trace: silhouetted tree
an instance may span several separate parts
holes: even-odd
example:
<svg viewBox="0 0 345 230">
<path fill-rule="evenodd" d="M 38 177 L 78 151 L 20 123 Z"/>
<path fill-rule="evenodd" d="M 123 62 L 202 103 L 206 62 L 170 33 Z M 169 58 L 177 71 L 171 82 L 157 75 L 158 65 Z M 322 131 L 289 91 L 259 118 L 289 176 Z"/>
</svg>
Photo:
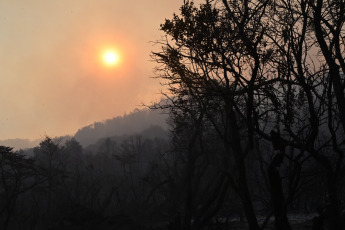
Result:
<svg viewBox="0 0 345 230">
<path fill-rule="evenodd" d="M 47 203 L 46 210 L 48 214 L 51 211 L 53 199 L 53 194 L 55 189 L 57 185 L 61 183 L 61 179 L 65 176 L 66 171 L 65 171 L 67 163 L 66 156 L 59 145 L 61 140 L 51 138 L 47 136 L 43 141 L 41 141 L 38 147 L 34 148 L 35 158 L 38 165 L 43 169 L 44 169 L 47 175 Z"/>
<path fill-rule="evenodd" d="M 44 182 L 45 178 L 42 173 L 40 169 L 36 166 L 33 159 L 28 159 L 23 155 L 12 151 L 12 148 L 3 146 L 0 146 L 0 175 L 1 180 L 0 185 L 0 201 L 1 205 L 0 212 L 1 228 L 5 230 L 7 229 L 9 225 L 11 220 L 16 215 L 16 211 L 22 207 L 17 207 L 17 203 L 19 196 L 30 191 L 36 186 Z"/>
<path fill-rule="evenodd" d="M 341 71 L 344 67 L 344 2 L 335 0 L 299 1 L 253 1 L 224 0 L 220 1 L 206 1 L 197 8 L 192 1 L 185 1 L 180 10 L 180 15 L 174 15 L 173 20 L 166 20 L 161 28 L 167 35 L 165 39 L 157 43 L 161 45 L 161 51 L 153 53 L 153 58 L 161 65 L 157 68 L 158 76 L 168 88 L 164 93 L 170 104 L 160 104 L 164 108 L 177 108 L 187 101 L 195 101 L 193 105 L 199 113 L 203 113 L 223 141 L 226 154 L 224 158 L 225 165 L 224 170 L 241 200 L 251 229 L 259 229 L 254 209 L 246 167 L 248 157 L 255 152 L 266 153 L 260 150 L 260 143 L 256 143 L 256 137 L 272 142 L 273 149 L 277 150 L 267 170 L 271 188 L 271 199 L 275 216 L 276 227 L 290 229 L 286 209 L 294 200 L 301 181 L 301 170 L 305 170 L 305 162 L 312 157 L 325 172 L 329 207 L 334 215 L 332 228 L 341 230 L 339 188 L 339 174 L 343 166 L 344 146 L 344 120 L 344 76 Z M 285 167 L 290 179 L 286 181 L 280 173 Z M 288 146 L 292 150 L 289 155 L 285 150 Z M 289 160 L 289 164 L 283 164 L 283 159 Z M 287 165 L 292 165 L 293 169 L 288 171 Z M 188 113 L 188 107 L 183 110 Z"/>
</svg>

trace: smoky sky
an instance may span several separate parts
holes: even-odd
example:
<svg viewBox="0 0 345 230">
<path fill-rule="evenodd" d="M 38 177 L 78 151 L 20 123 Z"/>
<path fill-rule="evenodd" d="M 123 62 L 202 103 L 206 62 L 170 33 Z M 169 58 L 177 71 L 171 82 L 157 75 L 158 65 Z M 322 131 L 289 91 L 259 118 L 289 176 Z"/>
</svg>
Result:
<svg viewBox="0 0 345 230">
<path fill-rule="evenodd" d="M 35 0 L 26 1 L 18 0 L 1 0 L 0 5 L 0 104 L 1 108 L 0 119 L 0 139 L 17 138 L 39 138 L 46 134 L 54 136 L 73 134 L 81 127 L 89 124 L 129 112 L 143 103 L 148 103 L 159 98 L 159 82 L 153 79 L 153 69 L 156 64 L 149 59 L 150 51 L 156 49 L 151 42 L 157 40 L 163 35 L 159 30 L 160 24 L 164 22 L 165 18 L 171 18 L 183 2 L 182 0 L 135 0 L 131 1 L 123 0 L 61 0 L 57 1 Z M 121 54 L 121 64 L 117 68 L 109 69 L 105 68 L 99 60 L 99 51 L 108 46 L 116 47 Z"/>
</svg>

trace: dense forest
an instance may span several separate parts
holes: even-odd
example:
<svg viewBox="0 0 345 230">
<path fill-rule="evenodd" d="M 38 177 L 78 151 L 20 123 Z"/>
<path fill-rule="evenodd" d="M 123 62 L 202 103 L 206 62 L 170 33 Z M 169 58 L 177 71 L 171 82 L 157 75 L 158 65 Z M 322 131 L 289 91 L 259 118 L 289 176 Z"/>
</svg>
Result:
<svg viewBox="0 0 345 230">
<path fill-rule="evenodd" d="M 148 107 L 167 114 L 168 133 L 156 125 L 132 135 L 123 135 L 106 128 L 105 123 L 98 123 L 83 130 L 88 131 L 97 129 L 102 138 L 87 147 L 88 139 L 82 145 L 75 137 L 66 141 L 48 137 L 32 150 L 13 151 L 10 147 L 1 146 L 0 171 L 0 223 L 2 229 L 176 229 L 190 230 L 213 229 L 268 229 L 287 230 L 296 229 L 345 230 L 345 166 L 344 162 L 345 144 L 345 30 L 345 2 L 341 0 L 243 0 L 206 0 L 200 5 L 185 0 L 179 12 L 160 26 L 166 36 L 156 42 L 159 50 L 152 52 L 152 59 L 157 62 L 156 75 L 163 84 L 162 94 L 164 99 Z"/>
</svg>

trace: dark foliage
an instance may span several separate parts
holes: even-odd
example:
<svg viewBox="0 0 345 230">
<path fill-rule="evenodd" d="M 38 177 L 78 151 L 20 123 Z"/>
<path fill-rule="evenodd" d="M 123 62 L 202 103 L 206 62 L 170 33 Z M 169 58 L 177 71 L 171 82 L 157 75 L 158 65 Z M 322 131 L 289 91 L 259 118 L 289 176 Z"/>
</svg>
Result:
<svg viewBox="0 0 345 230">
<path fill-rule="evenodd" d="M 168 114 L 169 138 L 157 126 L 140 133 L 147 125 L 135 134 L 124 136 L 111 129 L 115 123 L 128 124 L 126 119 L 111 120 L 84 128 L 77 133 L 76 138 L 66 141 L 46 137 L 34 150 L 34 156 L 26 157 L 24 152 L 14 152 L 9 147 L 0 147 L 1 186 L 0 191 L 0 221 L 2 229 L 170 229 L 196 230 L 217 229 L 277 229 L 281 230 L 308 229 L 344 230 L 345 186 L 344 180 L 345 122 L 344 35 L 345 3 L 339 0 L 292 1 L 278 0 L 251 1 L 227 0 L 218 1 L 208 0 L 197 6 L 193 1 L 184 1 L 179 13 L 160 26 L 166 37 L 157 43 L 161 47 L 151 55 L 157 63 L 157 77 L 162 80 L 164 100 L 151 106 Z M 137 110 L 131 117 L 146 115 Z M 86 146 L 92 138 L 93 145 Z M 304 216 L 301 221 L 295 219 Z"/>
</svg>

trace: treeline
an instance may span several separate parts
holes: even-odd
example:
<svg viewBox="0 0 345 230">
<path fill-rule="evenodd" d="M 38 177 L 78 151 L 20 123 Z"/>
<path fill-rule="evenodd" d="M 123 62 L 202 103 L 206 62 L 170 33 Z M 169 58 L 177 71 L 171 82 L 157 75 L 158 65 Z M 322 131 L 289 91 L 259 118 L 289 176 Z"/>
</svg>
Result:
<svg viewBox="0 0 345 230">
<path fill-rule="evenodd" d="M 0 221 L 1 229 L 38 229 L 97 229 L 101 230 L 120 229 L 188 229 L 228 229 L 248 229 L 247 207 L 242 202 L 241 185 L 233 176 L 239 176 L 238 170 L 244 170 L 245 180 L 253 211 L 262 229 L 271 229 L 276 202 L 284 203 L 286 209 L 285 218 L 290 214 L 315 214 L 320 211 L 319 215 L 327 215 L 327 221 L 335 221 L 329 212 L 329 203 L 327 173 L 315 159 L 301 157 L 300 161 L 294 159 L 296 153 L 292 148 L 288 148 L 277 170 L 277 156 L 280 156 L 270 141 L 260 140 L 260 151 L 256 151 L 245 157 L 245 166 L 228 164 L 233 156 L 229 156 L 229 151 L 210 123 L 192 123 L 190 118 L 186 114 L 177 117 L 173 116 L 169 119 L 171 129 L 170 138 L 148 138 L 142 135 L 103 138 L 94 145 L 84 149 L 75 139 L 66 140 L 47 137 L 34 149 L 14 152 L 10 147 L 0 146 L 0 173 L 1 177 L 0 188 Z M 344 203 L 345 185 L 341 180 L 338 185 L 340 205 Z M 313 224 L 309 219 L 301 226 L 311 229 Z M 343 165 L 338 176 L 345 176 Z M 322 226 L 319 221 L 320 216 L 315 218 L 316 224 Z M 153 130 L 160 129 L 154 126 Z"/>
<path fill-rule="evenodd" d="M 162 192 L 156 192 L 156 183 L 160 183 L 162 167 L 162 163 L 166 157 L 167 141 L 162 138 L 149 139 L 139 136 L 133 136 L 123 137 L 120 143 L 111 138 L 106 138 L 99 141 L 97 151 L 93 152 L 85 149 L 74 138 L 61 144 L 61 139 L 53 139 L 47 136 L 33 151 L 34 155 L 28 158 L 24 150 L 13 152 L 11 148 L 0 146 L 0 223 L 1 229 L 113 229 L 115 225 L 120 229 L 141 229 L 152 224 L 154 219 L 164 215 L 156 211 L 152 203 L 157 204 L 163 201 Z"/>
<path fill-rule="evenodd" d="M 275 229 L 288 230 L 293 228 L 288 214 L 296 209 L 319 211 L 319 215 L 314 221 L 314 229 L 345 229 L 344 220 L 345 84 L 345 32 L 344 28 L 345 2 L 336 0 L 288 0 L 223 0 L 219 1 L 207 0 L 198 6 L 191 1 L 184 1 L 179 12 L 160 26 L 166 36 L 157 43 L 159 50 L 152 53 L 153 60 L 157 62 L 156 75 L 164 85 L 163 94 L 167 99 L 151 107 L 166 110 L 170 115 L 172 130 L 176 151 L 180 151 L 186 163 L 181 169 L 185 174 L 184 199 L 182 205 L 182 229 L 201 229 L 217 215 L 226 209 L 230 194 L 237 198 L 248 222 L 248 229 L 255 230 L 264 228 L 268 222 L 257 221 L 261 212 L 274 216 Z"/>
<path fill-rule="evenodd" d="M 88 126 L 86 126 L 78 130 L 74 136 L 77 141 L 81 143 L 82 146 L 86 147 L 91 144 L 93 144 L 98 140 L 102 138 L 109 137 L 117 135 L 119 136 L 123 135 L 127 135 L 135 133 L 139 133 L 153 125 L 160 126 L 165 129 L 167 129 L 165 119 L 166 121 L 167 116 L 163 114 L 159 111 L 154 111 L 147 109 L 136 109 L 131 112 L 122 116 L 118 116 L 101 122 L 96 122 Z"/>
<path fill-rule="evenodd" d="M 1 201 L 0 220 L 4 229 L 179 229 L 189 230 L 210 229 L 270 229 L 285 230 L 306 228 L 344 230 L 345 184 L 344 152 L 345 148 L 345 85 L 344 36 L 345 5 L 343 1 L 331 0 L 304 1 L 267 0 L 261 1 L 210 1 L 197 6 L 191 1 L 185 1 L 178 14 L 160 26 L 166 37 L 158 43 L 161 50 L 151 55 L 158 64 L 157 75 L 165 85 L 162 92 L 166 99 L 152 106 L 153 109 L 162 109 L 169 114 L 169 139 L 149 138 L 134 136 L 118 140 L 104 138 L 98 145 L 86 150 L 75 139 L 61 144 L 47 137 L 34 151 L 34 156 L 26 159 L 20 151 L 15 153 L 6 147 L 1 147 Z M 311 213 L 316 217 L 302 226 L 296 226 L 290 215 Z M 234 217 L 238 217 L 243 223 L 234 222 Z"/>
<path fill-rule="evenodd" d="M 98 140 L 102 138 L 116 136 L 128 135 L 137 133 L 138 134 L 147 129 L 151 126 L 159 126 L 163 128 L 163 129 L 167 129 L 167 125 L 165 121 L 168 115 L 160 113 L 162 111 L 156 111 L 150 110 L 146 108 L 140 109 L 135 109 L 129 113 L 126 113 L 121 116 L 117 116 L 110 119 L 95 122 L 91 124 L 78 129 L 76 133 L 72 135 L 84 148 L 94 143 Z M 40 138 L 33 140 L 16 138 L 12 139 L 0 140 L 0 145 L 6 146 L 10 146 L 17 150 L 21 149 L 32 148 L 39 144 L 42 138 Z M 63 137 L 63 139 L 69 139 L 72 137 L 68 135 Z"/>
</svg>

